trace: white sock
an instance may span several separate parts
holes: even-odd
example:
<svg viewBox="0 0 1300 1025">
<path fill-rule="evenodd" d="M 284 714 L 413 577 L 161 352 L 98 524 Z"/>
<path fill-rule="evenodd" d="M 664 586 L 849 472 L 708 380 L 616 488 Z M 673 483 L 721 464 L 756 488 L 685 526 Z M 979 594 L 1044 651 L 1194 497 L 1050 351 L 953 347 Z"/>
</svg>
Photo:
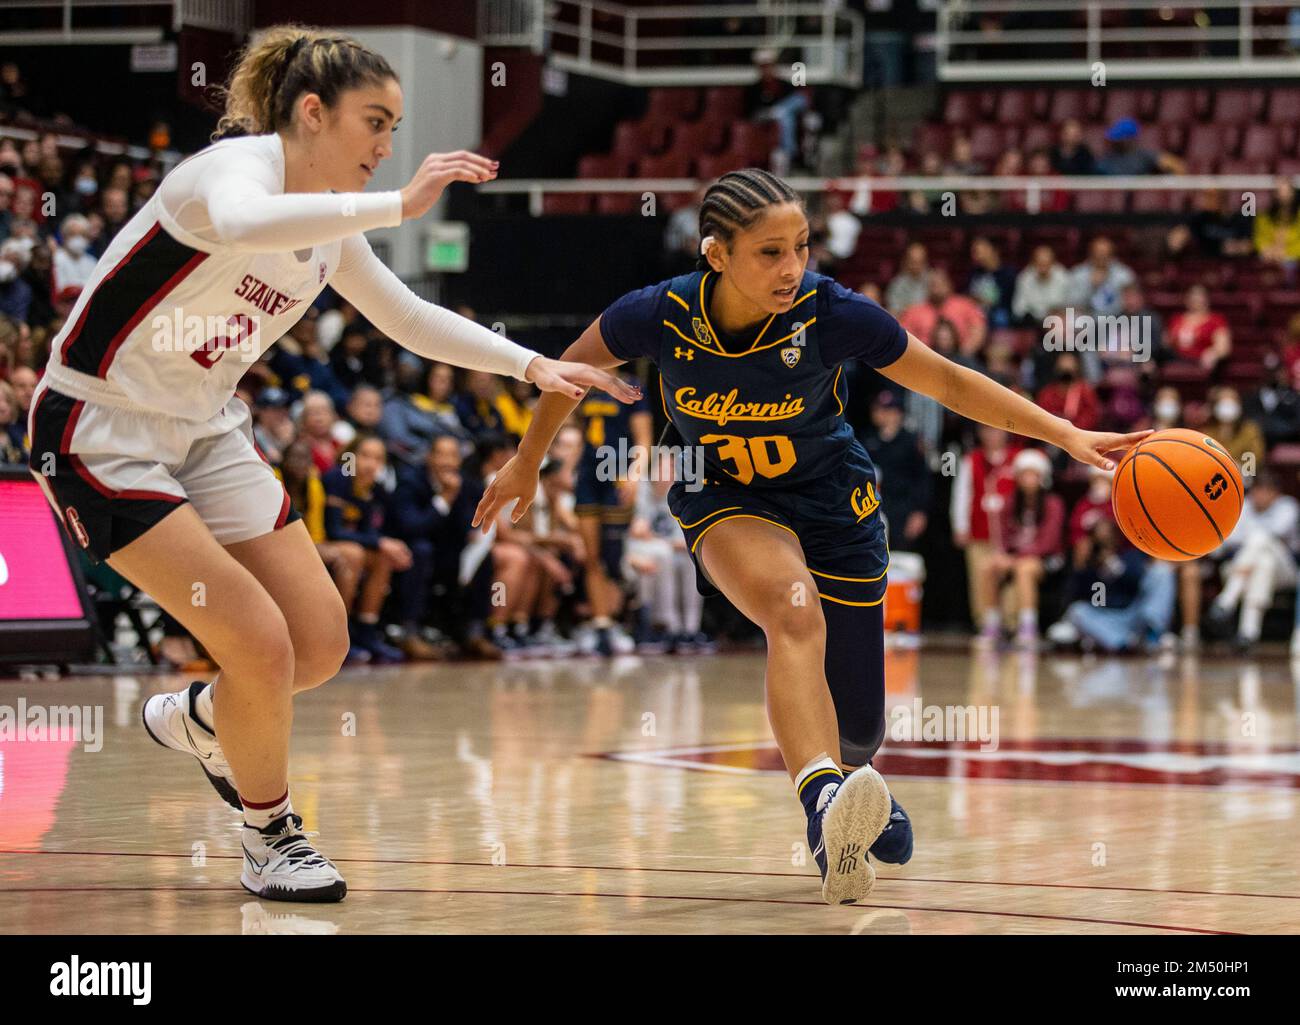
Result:
<svg viewBox="0 0 1300 1025">
<path fill-rule="evenodd" d="M 823 797 L 827 787 L 836 787 L 842 782 L 843 776 L 838 764 L 825 753 L 821 753 L 808 762 L 798 773 L 795 780 L 796 793 L 807 809 L 804 792 L 806 782 L 819 793 L 813 810 L 819 810 L 824 804 Z M 813 811 L 809 811 L 810 817 Z"/>
<path fill-rule="evenodd" d="M 985 630 L 991 630 L 1000 627 L 1000 613 L 995 609 L 989 609 L 984 612 L 982 625 Z"/>
<path fill-rule="evenodd" d="M 1019 623 L 1022 628 L 1031 627 L 1036 629 L 1037 625 L 1037 610 L 1026 609 L 1020 611 L 1019 618 Z"/>
<path fill-rule="evenodd" d="M 253 807 L 241 797 L 241 802 L 244 808 L 244 816 L 245 822 L 248 826 L 261 829 L 267 827 L 274 821 L 292 812 L 292 805 L 287 787 L 282 799 L 260 807 Z"/>
<path fill-rule="evenodd" d="M 1264 609 L 1252 604 L 1243 604 L 1239 622 L 1238 633 L 1239 638 L 1246 641 L 1253 642 L 1259 639 L 1261 632 Z"/>
</svg>

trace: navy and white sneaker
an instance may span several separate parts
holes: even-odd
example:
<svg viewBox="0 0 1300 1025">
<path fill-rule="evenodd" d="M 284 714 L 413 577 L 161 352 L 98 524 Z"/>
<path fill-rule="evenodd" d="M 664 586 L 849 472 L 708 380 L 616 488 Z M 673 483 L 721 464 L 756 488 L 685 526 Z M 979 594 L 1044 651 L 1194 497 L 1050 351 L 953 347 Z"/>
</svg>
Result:
<svg viewBox="0 0 1300 1025">
<path fill-rule="evenodd" d="M 881 862 L 901 865 L 909 862 L 913 852 L 913 832 L 911 822 L 905 810 L 891 795 L 891 810 L 888 823 L 883 831 L 870 848 L 870 855 Z"/>
<path fill-rule="evenodd" d="M 346 884 L 336 867 L 314 847 L 302 827 L 302 818 L 290 812 L 263 828 L 256 828 L 245 823 L 241 830 L 244 856 L 244 869 L 240 881 L 246 890 L 263 899 L 282 901 L 320 903 L 341 901 L 347 893 Z"/>
<path fill-rule="evenodd" d="M 823 899 L 829 904 L 848 905 L 864 899 L 874 887 L 876 873 L 867 856 L 868 849 L 890 821 L 891 798 L 883 777 L 869 765 L 852 772 L 840 785 L 827 785 L 819 796 L 817 810 L 808 826 L 808 841 L 822 877 Z"/>
<path fill-rule="evenodd" d="M 224 801 L 236 810 L 243 810 L 233 779 L 232 771 L 214 733 L 202 724 L 193 714 L 194 702 L 207 683 L 195 680 L 185 691 L 153 695 L 145 703 L 142 710 L 143 725 L 150 737 L 161 746 L 194 756 L 211 784 Z"/>
</svg>

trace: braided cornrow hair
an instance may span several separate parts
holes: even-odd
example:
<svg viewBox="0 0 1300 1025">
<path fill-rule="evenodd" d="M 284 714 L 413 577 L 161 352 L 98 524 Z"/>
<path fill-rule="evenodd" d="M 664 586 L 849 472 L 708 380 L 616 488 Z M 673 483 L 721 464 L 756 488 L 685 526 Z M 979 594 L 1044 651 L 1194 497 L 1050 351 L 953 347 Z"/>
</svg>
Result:
<svg viewBox="0 0 1300 1025">
<path fill-rule="evenodd" d="M 753 226 L 767 207 L 788 202 L 804 205 L 800 195 L 780 178 L 763 169 L 747 168 L 726 173 L 709 186 L 702 201 L 699 218 L 699 234 L 701 239 L 711 236 L 719 242 L 729 246 L 737 233 Z M 702 252 L 697 259 L 697 270 L 707 270 L 711 267 Z"/>
<path fill-rule="evenodd" d="M 262 134 L 283 130 L 291 124 L 296 101 L 304 92 L 316 93 L 327 107 L 333 107 L 344 90 L 364 85 L 376 85 L 398 77 L 385 58 L 350 37 L 294 24 L 283 24 L 267 29 L 243 50 L 227 85 L 221 91 L 226 105 L 212 140 L 238 135 Z"/>
</svg>

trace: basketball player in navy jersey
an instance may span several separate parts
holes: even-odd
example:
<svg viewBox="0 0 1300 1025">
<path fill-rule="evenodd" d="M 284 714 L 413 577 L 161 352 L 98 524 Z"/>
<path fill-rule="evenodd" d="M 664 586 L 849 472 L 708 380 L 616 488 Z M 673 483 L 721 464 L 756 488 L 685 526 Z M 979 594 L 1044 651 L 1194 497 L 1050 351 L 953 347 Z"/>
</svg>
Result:
<svg viewBox="0 0 1300 1025">
<path fill-rule="evenodd" d="M 613 620 L 620 594 L 617 582 L 622 572 L 623 545 L 632 514 L 632 503 L 626 500 L 625 483 L 608 471 L 618 463 L 602 458 L 602 453 L 648 453 L 652 432 L 652 416 L 644 398 L 626 406 L 602 394 L 591 394 L 578 403 L 577 412 L 583 424 L 584 445 L 577 469 L 575 488 L 575 512 L 578 517 L 586 558 L 586 590 L 592 612 L 596 652 L 606 656 L 613 654 L 616 645 L 626 644 L 625 651 L 632 649 L 632 641 L 619 631 Z"/>
<path fill-rule="evenodd" d="M 851 904 L 868 895 L 876 877 L 868 852 L 879 861 L 902 864 L 912 856 L 912 823 L 869 762 L 884 736 L 883 598 L 889 557 L 872 464 L 845 420 L 844 362 L 860 358 L 892 380 L 977 421 L 1054 444 L 1085 463 L 1112 468 L 1108 453 L 1126 449 L 1146 435 L 1084 432 L 980 374 L 948 361 L 911 336 L 878 304 L 807 269 L 809 227 L 800 198 L 785 182 L 760 169 L 727 173 L 708 188 L 700 210 L 701 259 L 698 271 L 630 293 L 612 304 L 567 350 L 564 357 L 607 368 L 643 356 L 656 363 L 661 375 L 659 399 L 677 437 L 703 453 L 703 481 L 675 481 L 668 498 L 697 566 L 700 592 L 719 591 L 764 631 L 767 641 L 766 697 L 771 727 L 808 819 L 807 840 L 818 864 L 827 903 Z M 488 486 L 474 520 L 487 526 L 510 502 L 519 517 L 535 495 L 539 462 L 575 402 L 561 395 L 543 396 L 517 453 Z"/>
<path fill-rule="evenodd" d="M 145 727 L 158 744 L 196 758 L 223 799 L 243 813 L 243 886 L 261 898 L 294 901 L 336 901 L 347 893 L 343 877 L 306 836 L 290 799 L 287 773 L 293 695 L 333 678 L 349 648 L 345 608 L 286 492 L 254 447 L 249 409 L 234 393 L 247 367 L 299 320 L 328 283 L 386 335 L 425 358 L 516 377 L 577 400 L 593 384 L 630 403 L 640 392 L 602 370 L 546 359 L 413 294 L 373 253 L 362 232 L 424 216 L 451 182 L 484 182 L 496 176 L 495 164 L 473 153 L 431 154 L 401 191 L 361 192 L 392 151 L 392 137 L 403 110 L 402 87 L 387 60 L 348 37 L 294 26 L 266 30 L 245 50 L 233 74 L 216 143 L 181 162 L 108 247 L 57 339 L 30 411 L 31 468 L 75 541 L 145 591 L 201 641 L 222 669 L 217 681 L 150 698 L 143 710 Z"/>
</svg>

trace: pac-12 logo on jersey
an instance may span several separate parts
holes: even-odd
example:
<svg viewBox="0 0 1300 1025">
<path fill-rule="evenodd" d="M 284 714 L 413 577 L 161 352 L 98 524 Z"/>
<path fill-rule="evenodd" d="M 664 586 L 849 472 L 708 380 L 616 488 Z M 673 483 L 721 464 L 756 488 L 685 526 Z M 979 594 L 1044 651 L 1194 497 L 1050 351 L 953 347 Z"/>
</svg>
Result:
<svg viewBox="0 0 1300 1025">
<path fill-rule="evenodd" d="M 78 542 L 83 548 L 88 549 L 90 545 L 90 539 L 87 531 L 74 507 L 68 506 L 65 510 L 65 518 L 70 529 Z"/>
<path fill-rule="evenodd" d="M 780 349 L 780 355 L 785 365 L 792 368 L 797 365 L 800 359 L 802 350 L 798 347 L 788 347 Z"/>
<path fill-rule="evenodd" d="M 717 344 L 709 327 L 701 318 L 697 317 L 692 319 L 692 326 L 697 340 L 704 346 L 713 346 Z"/>
</svg>

